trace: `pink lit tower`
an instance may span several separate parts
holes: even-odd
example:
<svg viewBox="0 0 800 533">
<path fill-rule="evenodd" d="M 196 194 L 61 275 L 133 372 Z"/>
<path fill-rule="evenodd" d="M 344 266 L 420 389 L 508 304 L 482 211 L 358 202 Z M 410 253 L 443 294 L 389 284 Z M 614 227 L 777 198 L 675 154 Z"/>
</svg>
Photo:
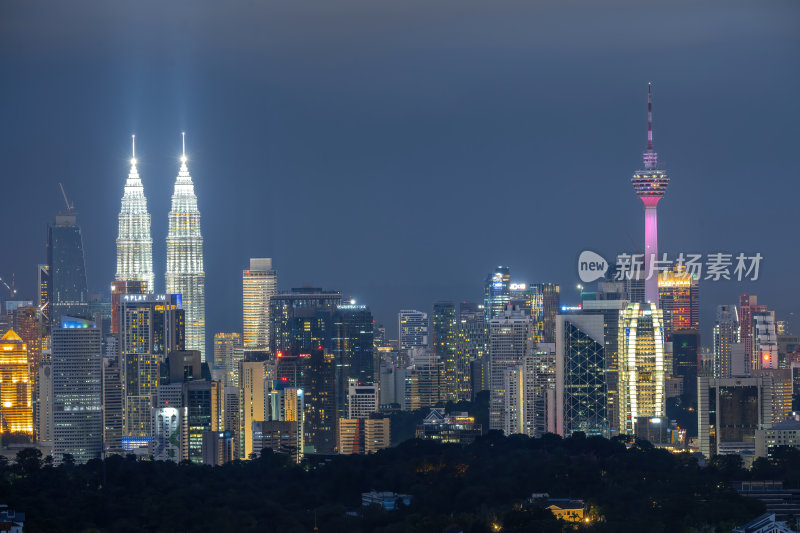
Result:
<svg viewBox="0 0 800 533">
<path fill-rule="evenodd" d="M 652 258 L 658 259 L 657 204 L 664 195 L 670 180 L 665 171 L 657 169 L 658 163 L 658 156 L 653 147 L 652 110 L 652 101 L 651 84 L 648 84 L 648 138 L 647 147 L 643 154 L 643 163 L 644 169 L 635 172 L 631 181 L 636 193 L 642 200 L 645 210 L 645 243 L 644 276 L 649 275 Z M 658 306 L 658 273 L 656 272 L 645 281 L 645 301 L 654 303 Z"/>
</svg>

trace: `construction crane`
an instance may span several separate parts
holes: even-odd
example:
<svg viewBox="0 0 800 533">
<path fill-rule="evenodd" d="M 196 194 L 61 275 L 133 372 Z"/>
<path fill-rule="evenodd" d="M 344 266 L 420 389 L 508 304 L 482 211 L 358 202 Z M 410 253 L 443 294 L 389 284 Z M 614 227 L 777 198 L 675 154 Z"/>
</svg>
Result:
<svg viewBox="0 0 800 533">
<path fill-rule="evenodd" d="M 12 298 L 14 298 L 15 297 L 17 292 L 14 286 L 15 285 L 14 280 L 14 276 L 12 273 L 11 287 L 1 276 L 0 278 L 0 282 L 9 292 Z"/>
<path fill-rule="evenodd" d="M 59 181 L 59 186 L 61 190 L 67 209 L 67 215 L 71 214 L 73 207 L 74 209 L 74 204 L 73 204 L 69 202 L 63 186 Z"/>
</svg>

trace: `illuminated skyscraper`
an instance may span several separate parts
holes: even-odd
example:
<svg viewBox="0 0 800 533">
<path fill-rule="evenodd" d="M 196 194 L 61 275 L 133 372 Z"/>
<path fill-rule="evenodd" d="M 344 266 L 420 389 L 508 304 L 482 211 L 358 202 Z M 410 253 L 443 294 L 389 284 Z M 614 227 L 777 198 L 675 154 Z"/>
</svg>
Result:
<svg viewBox="0 0 800 533">
<path fill-rule="evenodd" d="M 457 333 L 456 353 L 457 391 L 459 400 L 472 400 L 478 392 L 489 389 L 488 382 L 488 337 L 487 326 L 482 306 L 468 302 L 461 302 L 459 310 L 459 319 Z"/>
<path fill-rule="evenodd" d="M 270 297 L 277 293 L 277 272 L 272 269 L 272 258 L 250 258 L 250 270 L 243 270 L 243 342 L 245 350 L 267 350 L 270 344 L 270 324 L 269 305 Z"/>
<path fill-rule="evenodd" d="M 0 434 L 15 433 L 33 433 L 33 414 L 32 397 L 33 381 L 30 375 L 27 346 L 21 337 L 13 330 L 9 330 L 0 339 L 0 423 Z"/>
<path fill-rule="evenodd" d="M 645 208 L 645 256 L 643 277 L 647 277 L 650 271 L 652 258 L 658 259 L 657 203 L 664 195 L 670 180 L 665 171 L 657 169 L 658 161 L 658 156 L 653 147 L 652 114 L 652 97 L 650 84 L 648 84 L 648 138 L 647 147 L 643 154 L 644 169 L 635 172 L 632 181 L 636 194 L 641 198 Z M 658 276 L 655 274 L 645 281 L 645 301 L 658 304 Z"/>
<path fill-rule="evenodd" d="M 93 322 L 79 318 L 65 317 L 58 327 L 54 327 L 52 333 L 52 349 L 53 447 L 56 464 L 61 462 L 65 454 L 71 454 L 77 463 L 84 463 L 95 458 L 99 458 L 102 451 L 103 439 L 102 384 L 103 368 L 100 331 Z"/>
<path fill-rule="evenodd" d="M 433 307 L 432 320 L 433 352 L 444 364 L 444 373 L 442 381 L 444 398 L 448 401 L 458 401 L 459 397 L 458 388 L 459 374 L 464 374 L 459 372 L 456 349 L 457 337 L 457 321 L 456 308 L 453 302 L 436 302 Z"/>
<path fill-rule="evenodd" d="M 713 374 L 715 378 L 727 378 L 732 376 L 732 355 L 733 345 L 739 343 L 739 323 L 737 309 L 735 305 L 718 305 L 716 313 L 716 320 L 713 332 L 713 343 L 714 365 Z"/>
<path fill-rule="evenodd" d="M 214 337 L 214 366 L 224 372 L 224 382 L 226 386 L 238 388 L 239 384 L 238 376 L 239 368 L 239 364 L 244 358 L 244 351 L 242 346 L 241 337 L 238 333 L 232 332 L 230 333 L 217 333 Z"/>
<path fill-rule="evenodd" d="M 484 309 L 487 325 L 491 319 L 503 313 L 510 302 L 511 298 L 510 281 L 510 271 L 509 267 L 503 266 L 499 266 L 487 276 L 484 288 Z"/>
<path fill-rule="evenodd" d="M 637 426 L 647 419 L 661 419 L 665 412 L 665 387 L 663 325 L 662 311 L 653 303 L 647 304 L 631 303 L 620 311 L 619 336 L 619 384 L 620 434 L 634 434 L 640 431 Z"/>
<path fill-rule="evenodd" d="M 118 219 L 117 262 L 116 281 L 144 281 L 146 285 L 144 292 L 154 292 L 154 279 L 152 257 L 151 219 L 147 207 L 147 202 L 136 165 L 135 150 L 134 143 L 129 174 L 125 184 L 120 213 Z"/>
<path fill-rule="evenodd" d="M 532 319 L 520 310 L 509 306 L 509 309 L 492 319 L 489 324 L 490 361 L 489 366 L 489 384 L 490 388 L 489 421 L 491 430 L 503 430 L 507 417 L 508 393 L 508 372 L 518 367 L 526 355 L 530 355 L 534 349 Z"/>
<path fill-rule="evenodd" d="M 659 305 L 663 312 L 664 320 L 665 341 L 670 342 L 674 331 L 687 330 L 697 330 L 699 326 L 699 291 L 698 280 L 692 275 L 686 272 L 685 267 L 681 269 L 677 268 L 661 272 L 658 277 Z"/>
<path fill-rule="evenodd" d="M 427 346 L 428 342 L 428 314 L 414 310 L 401 310 L 398 315 L 399 350 L 407 350 L 414 347 Z"/>
<path fill-rule="evenodd" d="M 183 151 L 180 170 L 175 183 L 169 219 L 167 244 L 166 293 L 181 294 L 185 315 L 186 349 L 200 351 L 203 363 L 205 360 L 205 278 L 203 266 L 203 239 L 201 234 L 200 217 L 193 182 L 188 170 L 184 136 Z"/>
</svg>

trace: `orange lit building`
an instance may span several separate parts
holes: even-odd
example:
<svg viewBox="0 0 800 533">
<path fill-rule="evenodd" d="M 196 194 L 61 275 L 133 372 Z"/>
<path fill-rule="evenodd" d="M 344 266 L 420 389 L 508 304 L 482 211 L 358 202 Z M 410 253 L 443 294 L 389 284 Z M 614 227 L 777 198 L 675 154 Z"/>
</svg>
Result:
<svg viewBox="0 0 800 533">
<path fill-rule="evenodd" d="M 697 330 L 699 326 L 699 293 L 698 280 L 683 267 L 675 267 L 674 269 L 661 272 L 658 277 L 659 307 L 663 310 L 664 328 L 664 338 L 665 342 L 671 342 L 673 332 L 683 330 Z"/>
<path fill-rule="evenodd" d="M 28 358 L 27 347 L 19 335 L 10 329 L 0 340 L 0 432 L 5 433 L 33 433 L 32 387 Z"/>
</svg>

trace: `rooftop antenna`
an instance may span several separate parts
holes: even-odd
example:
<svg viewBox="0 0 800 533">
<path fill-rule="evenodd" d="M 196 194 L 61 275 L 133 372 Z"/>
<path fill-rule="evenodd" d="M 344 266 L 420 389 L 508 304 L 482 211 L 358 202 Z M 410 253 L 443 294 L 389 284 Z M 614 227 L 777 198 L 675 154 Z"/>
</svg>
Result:
<svg viewBox="0 0 800 533">
<path fill-rule="evenodd" d="M 652 117 L 652 103 L 651 82 L 648 82 L 648 141 L 647 150 L 653 150 L 653 140 Z"/>
<path fill-rule="evenodd" d="M 67 209 L 67 215 L 71 214 L 72 210 L 75 206 L 69 202 L 63 186 L 59 181 L 59 186 L 61 190 Z"/>
<path fill-rule="evenodd" d="M 136 164 L 135 151 L 135 134 L 133 134 L 132 137 L 132 156 L 131 163 L 135 165 Z"/>
</svg>

